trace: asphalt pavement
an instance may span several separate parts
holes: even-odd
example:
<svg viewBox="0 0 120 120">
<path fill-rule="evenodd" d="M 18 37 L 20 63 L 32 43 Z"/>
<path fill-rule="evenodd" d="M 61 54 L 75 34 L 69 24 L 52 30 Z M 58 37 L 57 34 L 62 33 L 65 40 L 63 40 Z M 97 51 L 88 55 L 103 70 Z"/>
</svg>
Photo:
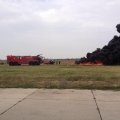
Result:
<svg viewBox="0 0 120 120">
<path fill-rule="evenodd" d="M 17 89 L 14 88 L 10 89 L 0 89 L 0 120 L 120 120 L 120 91 L 113 91 L 93 90 L 86 90 L 66 89 Z"/>
</svg>

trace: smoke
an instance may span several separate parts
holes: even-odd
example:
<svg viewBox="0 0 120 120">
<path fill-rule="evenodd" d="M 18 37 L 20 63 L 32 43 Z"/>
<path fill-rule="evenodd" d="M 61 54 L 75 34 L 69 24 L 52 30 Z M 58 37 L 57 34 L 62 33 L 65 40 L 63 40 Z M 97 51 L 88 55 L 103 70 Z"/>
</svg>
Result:
<svg viewBox="0 0 120 120">
<path fill-rule="evenodd" d="M 103 46 L 103 48 L 97 48 L 96 50 L 91 53 L 87 53 L 86 56 L 87 57 L 79 58 L 81 59 L 75 61 L 76 64 L 81 64 L 79 63 L 83 64 L 89 62 L 94 64 L 98 64 L 96 63 L 100 62 L 105 65 L 119 65 L 120 63 L 120 36 L 118 37 L 119 36 L 114 36 L 113 39 L 108 42 L 108 45 Z M 117 24 L 116 27 L 118 32 L 120 33 L 120 24 Z"/>
</svg>

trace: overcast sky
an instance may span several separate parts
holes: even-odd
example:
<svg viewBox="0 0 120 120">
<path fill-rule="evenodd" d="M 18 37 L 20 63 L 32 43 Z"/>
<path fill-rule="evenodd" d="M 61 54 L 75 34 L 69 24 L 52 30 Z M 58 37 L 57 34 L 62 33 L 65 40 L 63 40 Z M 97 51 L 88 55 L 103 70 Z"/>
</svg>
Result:
<svg viewBox="0 0 120 120">
<path fill-rule="evenodd" d="M 32 55 L 43 54 L 44 57 L 49 58 L 78 58 L 86 56 L 86 52 L 91 52 L 108 44 L 108 42 L 112 39 L 114 35 L 119 35 L 116 30 L 116 26 L 120 21 L 120 0 L 0 0 L 0 59 L 6 59 L 6 55 Z"/>
</svg>

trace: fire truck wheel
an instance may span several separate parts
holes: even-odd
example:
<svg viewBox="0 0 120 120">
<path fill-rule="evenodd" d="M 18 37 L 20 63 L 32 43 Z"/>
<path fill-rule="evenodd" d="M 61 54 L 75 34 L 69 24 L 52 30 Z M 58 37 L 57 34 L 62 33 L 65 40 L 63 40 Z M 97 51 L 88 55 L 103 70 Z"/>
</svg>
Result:
<svg viewBox="0 0 120 120">
<path fill-rule="evenodd" d="M 33 65 L 33 62 L 31 61 L 30 60 L 29 65 Z"/>
<path fill-rule="evenodd" d="M 36 61 L 34 61 L 34 65 L 38 65 L 38 62 Z"/>
<path fill-rule="evenodd" d="M 38 65 L 39 65 L 38 61 L 37 64 Z"/>
<path fill-rule="evenodd" d="M 13 64 L 13 62 L 9 62 L 9 65 L 12 66 Z"/>
<path fill-rule="evenodd" d="M 18 65 L 18 62 L 14 62 L 14 65 Z"/>
<path fill-rule="evenodd" d="M 30 60 L 29 65 L 31 65 L 31 61 Z"/>
<path fill-rule="evenodd" d="M 15 62 L 12 62 L 12 65 L 15 66 Z"/>
</svg>

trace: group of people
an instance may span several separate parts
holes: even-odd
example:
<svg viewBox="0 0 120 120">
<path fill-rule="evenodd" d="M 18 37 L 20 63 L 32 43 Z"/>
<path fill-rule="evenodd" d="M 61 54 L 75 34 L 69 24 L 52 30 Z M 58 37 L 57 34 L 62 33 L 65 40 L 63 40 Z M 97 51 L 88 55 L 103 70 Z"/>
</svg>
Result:
<svg viewBox="0 0 120 120">
<path fill-rule="evenodd" d="M 56 64 L 60 64 L 60 60 L 56 60 L 55 63 Z"/>
</svg>

